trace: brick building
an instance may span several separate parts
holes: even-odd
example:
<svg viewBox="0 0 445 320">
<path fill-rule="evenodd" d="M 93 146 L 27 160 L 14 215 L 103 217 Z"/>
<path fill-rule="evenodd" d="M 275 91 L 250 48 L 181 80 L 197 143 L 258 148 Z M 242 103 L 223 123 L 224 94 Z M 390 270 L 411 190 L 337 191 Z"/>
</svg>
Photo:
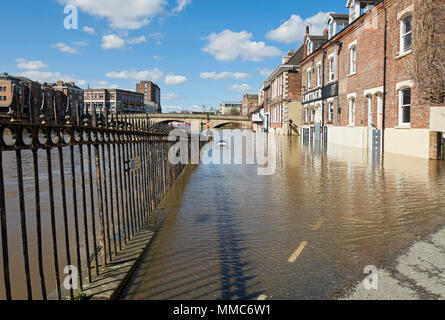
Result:
<svg viewBox="0 0 445 320">
<path fill-rule="evenodd" d="M 162 113 L 161 102 L 161 91 L 158 85 L 150 81 L 140 81 L 140 83 L 136 84 L 136 92 L 139 93 L 144 94 L 144 102 L 148 110 L 148 112 L 153 113 L 151 112 Z"/>
<path fill-rule="evenodd" d="M 431 133 L 429 122 L 430 118 L 430 107 L 421 102 L 416 92 L 415 84 L 411 77 L 412 60 L 415 54 L 412 49 L 412 18 L 415 13 L 413 0 L 360 1 L 356 0 L 349 0 L 346 5 L 349 10 L 349 24 L 335 34 L 329 32 L 332 23 L 339 23 L 339 15 L 330 15 L 325 33 L 328 39 L 313 52 L 305 40 L 305 57 L 301 64 L 303 76 L 302 88 L 303 102 L 302 125 L 305 137 L 319 140 L 323 137 L 330 143 L 372 150 L 384 148 L 385 152 L 401 154 L 425 158 L 438 158 L 438 152 L 434 153 L 434 136 L 441 138 L 439 133 Z M 312 38 L 307 31 L 306 39 Z"/>
<path fill-rule="evenodd" d="M 84 94 L 84 90 L 76 86 L 74 82 L 64 82 L 59 80 L 55 84 L 51 85 L 56 92 L 56 96 L 59 101 L 63 104 L 64 109 L 67 109 L 68 98 L 71 105 L 71 118 L 73 122 L 80 117 L 82 113 L 84 104 L 83 105 Z M 60 116 L 64 118 L 68 115 L 64 112 Z"/>
<path fill-rule="evenodd" d="M 290 50 L 287 56 L 283 57 L 282 64 L 275 69 L 264 83 L 261 103 L 264 103 L 264 114 L 267 122 L 265 127 L 266 131 L 277 134 L 299 134 L 297 127 L 293 125 L 300 123 L 301 107 L 301 74 L 300 61 L 303 59 L 305 46 L 301 46 L 296 52 Z M 289 121 L 292 121 L 292 127 L 289 126 Z"/>
<path fill-rule="evenodd" d="M 242 116 L 246 116 L 257 106 L 258 102 L 258 95 L 256 94 L 244 94 L 242 101 L 241 114 Z"/>
<path fill-rule="evenodd" d="M 84 90 L 84 102 L 86 107 L 91 114 L 94 106 L 97 112 L 98 110 L 106 111 L 109 113 L 145 113 L 144 94 L 135 92 L 117 89 L 105 89 L 90 89 Z"/>
</svg>

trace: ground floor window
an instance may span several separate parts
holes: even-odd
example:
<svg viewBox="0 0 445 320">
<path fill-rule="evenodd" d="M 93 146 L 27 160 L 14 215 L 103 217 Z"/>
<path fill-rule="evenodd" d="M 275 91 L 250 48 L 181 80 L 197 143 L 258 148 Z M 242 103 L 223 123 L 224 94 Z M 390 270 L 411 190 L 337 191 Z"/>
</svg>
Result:
<svg viewBox="0 0 445 320">
<path fill-rule="evenodd" d="M 353 126 L 354 124 L 355 126 L 355 121 L 356 107 L 355 98 L 351 98 L 349 101 L 349 125 Z"/>
<path fill-rule="evenodd" d="M 406 125 L 410 124 L 411 118 L 411 88 L 407 88 L 399 91 L 399 124 L 402 125 Z"/>
<path fill-rule="evenodd" d="M 334 109 L 334 105 L 333 102 L 329 102 L 328 105 L 328 122 L 333 122 Z"/>
</svg>

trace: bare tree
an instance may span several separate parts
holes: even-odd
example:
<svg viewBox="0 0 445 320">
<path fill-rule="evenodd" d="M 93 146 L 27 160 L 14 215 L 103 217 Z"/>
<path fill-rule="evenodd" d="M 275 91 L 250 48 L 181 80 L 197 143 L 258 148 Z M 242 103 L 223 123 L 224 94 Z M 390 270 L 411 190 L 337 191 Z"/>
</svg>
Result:
<svg viewBox="0 0 445 320">
<path fill-rule="evenodd" d="M 413 17 L 414 23 L 413 33 L 414 37 L 413 48 L 415 55 L 413 69 L 414 74 L 413 76 L 421 98 L 427 102 L 438 105 L 445 103 L 445 0 L 416 0 L 415 6 L 415 13 Z"/>
</svg>

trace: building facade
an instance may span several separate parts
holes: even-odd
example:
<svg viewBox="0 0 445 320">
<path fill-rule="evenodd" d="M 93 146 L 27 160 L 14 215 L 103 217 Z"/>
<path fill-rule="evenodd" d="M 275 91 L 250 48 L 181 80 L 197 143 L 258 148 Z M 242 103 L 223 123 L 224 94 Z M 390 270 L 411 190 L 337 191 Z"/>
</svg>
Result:
<svg viewBox="0 0 445 320">
<path fill-rule="evenodd" d="M 258 101 L 258 95 L 256 94 L 244 94 L 242 102 L 241 113 L 242 116 L 247 116 L 251 110 L 252 111 L 256 108 Z"/>
<path fill-rule="evenodd" d="M 65 106 L 69 102 L 71 105 L 71 112 L 70 116 L 72 121 L 77 121 L 80 117 L 83 111 L 84 103 L 83 104 L 84 94 L 84 90 L 76 86 L 74 82 L 68 82 L 58 81 L 52 85 L 53 89 L 57 92 L 59 92 L 63 95 L 58 99 L 62 99 Z M 66 116 L 69 114 L 64 114 L 60 116 Z"/>
<path fill-rule="evenodd" d="M 221 102 L 220 107 L 220 113 L 223 115 L 240 115 L 241 113 L 242 106 L 242 102 L 226 101 L 225 102 Z"/>
<path fill-rule="evenodd" d="M 84 99 L 85 107 L 88 108 L 88 112 L 93 112 L 94 107 L 96 111 L 102 110 L 111 113 L 145 113 L 144 94 L 135 92 L 117 89 L 88 89 L 84 91 Z"/>
<path fill-rule="evenodd" d="M 152 113 L 162 113 L 161 100 L 161 91 L 158 85 L 151 81 L 140 81 L 140 83 L 136 84 L 136 92 L 144 95 L 144 102 L 147 108 L 147 112 Z"/>
<path fill-rule="evenodd" d="M 360 1 L 356 0 L 349 0 L 346 5 L 349 10 L 349 24 L 335 34 L 329 34 L 328 30 L 335 30 L 330 24 L 337 23 L 335 14 L 329 17 L 326 32 L 328 39 L 316 50 L 312 52 L 309 47 L 305 49 L 306 55 L 301 64 L 303 76 L 302 90 L 303 102 L 302 125 L 305 139 L 324 140 L 329 143 L 371 150 L 382 150 L 386 152 L 431 159 L 438 158 L 436 150 L 439 144 L 433 139 L 442 136 L 437 132 L 430 133 L 430 107 L 420 100 L 412 76 L 413 59 L 416 54 L 413 50 L 412 23 L 415 12 L 413 0 Z"/>
<path fill-rule="evenodd" d="M 302 76 L 300 63 L 303 58 L 305 46 L 301 46 L 296 52 L 290 50 L 287 56 L 283 57 L 282 64 L 273 71 L 264 84 L 262 98 L 264 102 L 264 112 L 267 119 L 267 131 L 276 134 L 299 134 L 298 125 L 300 123 L 301 111 L 301 80 Z"/>
</svg>

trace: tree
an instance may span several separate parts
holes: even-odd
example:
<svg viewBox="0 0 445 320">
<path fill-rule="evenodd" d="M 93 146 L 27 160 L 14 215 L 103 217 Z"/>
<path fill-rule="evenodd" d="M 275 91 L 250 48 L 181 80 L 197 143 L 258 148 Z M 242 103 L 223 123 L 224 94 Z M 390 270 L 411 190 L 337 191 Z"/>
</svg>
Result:
<svg viewBox="0 0 445 320">
<path fill-rule="evenodd" d="M 415 13 L 413 17 L 414 26 L 413 31 L 414 40 L 413 45 L 413 49 L 415 56 L 413 66 L 413 77 L 416 83 L 420 96 L 424 101 L 439 105 L 445 103 L 445 20 L 444 16 L 445 8 L 445 0 L 416 0 L 415 6 Z"/>
<path fill-rule="evenodd" d="M 231 109 L 228 114 L 230 116 L 239 116 L 240 114 L 240 110 L 236 108 L 231 108 Z"/>
</svg>

